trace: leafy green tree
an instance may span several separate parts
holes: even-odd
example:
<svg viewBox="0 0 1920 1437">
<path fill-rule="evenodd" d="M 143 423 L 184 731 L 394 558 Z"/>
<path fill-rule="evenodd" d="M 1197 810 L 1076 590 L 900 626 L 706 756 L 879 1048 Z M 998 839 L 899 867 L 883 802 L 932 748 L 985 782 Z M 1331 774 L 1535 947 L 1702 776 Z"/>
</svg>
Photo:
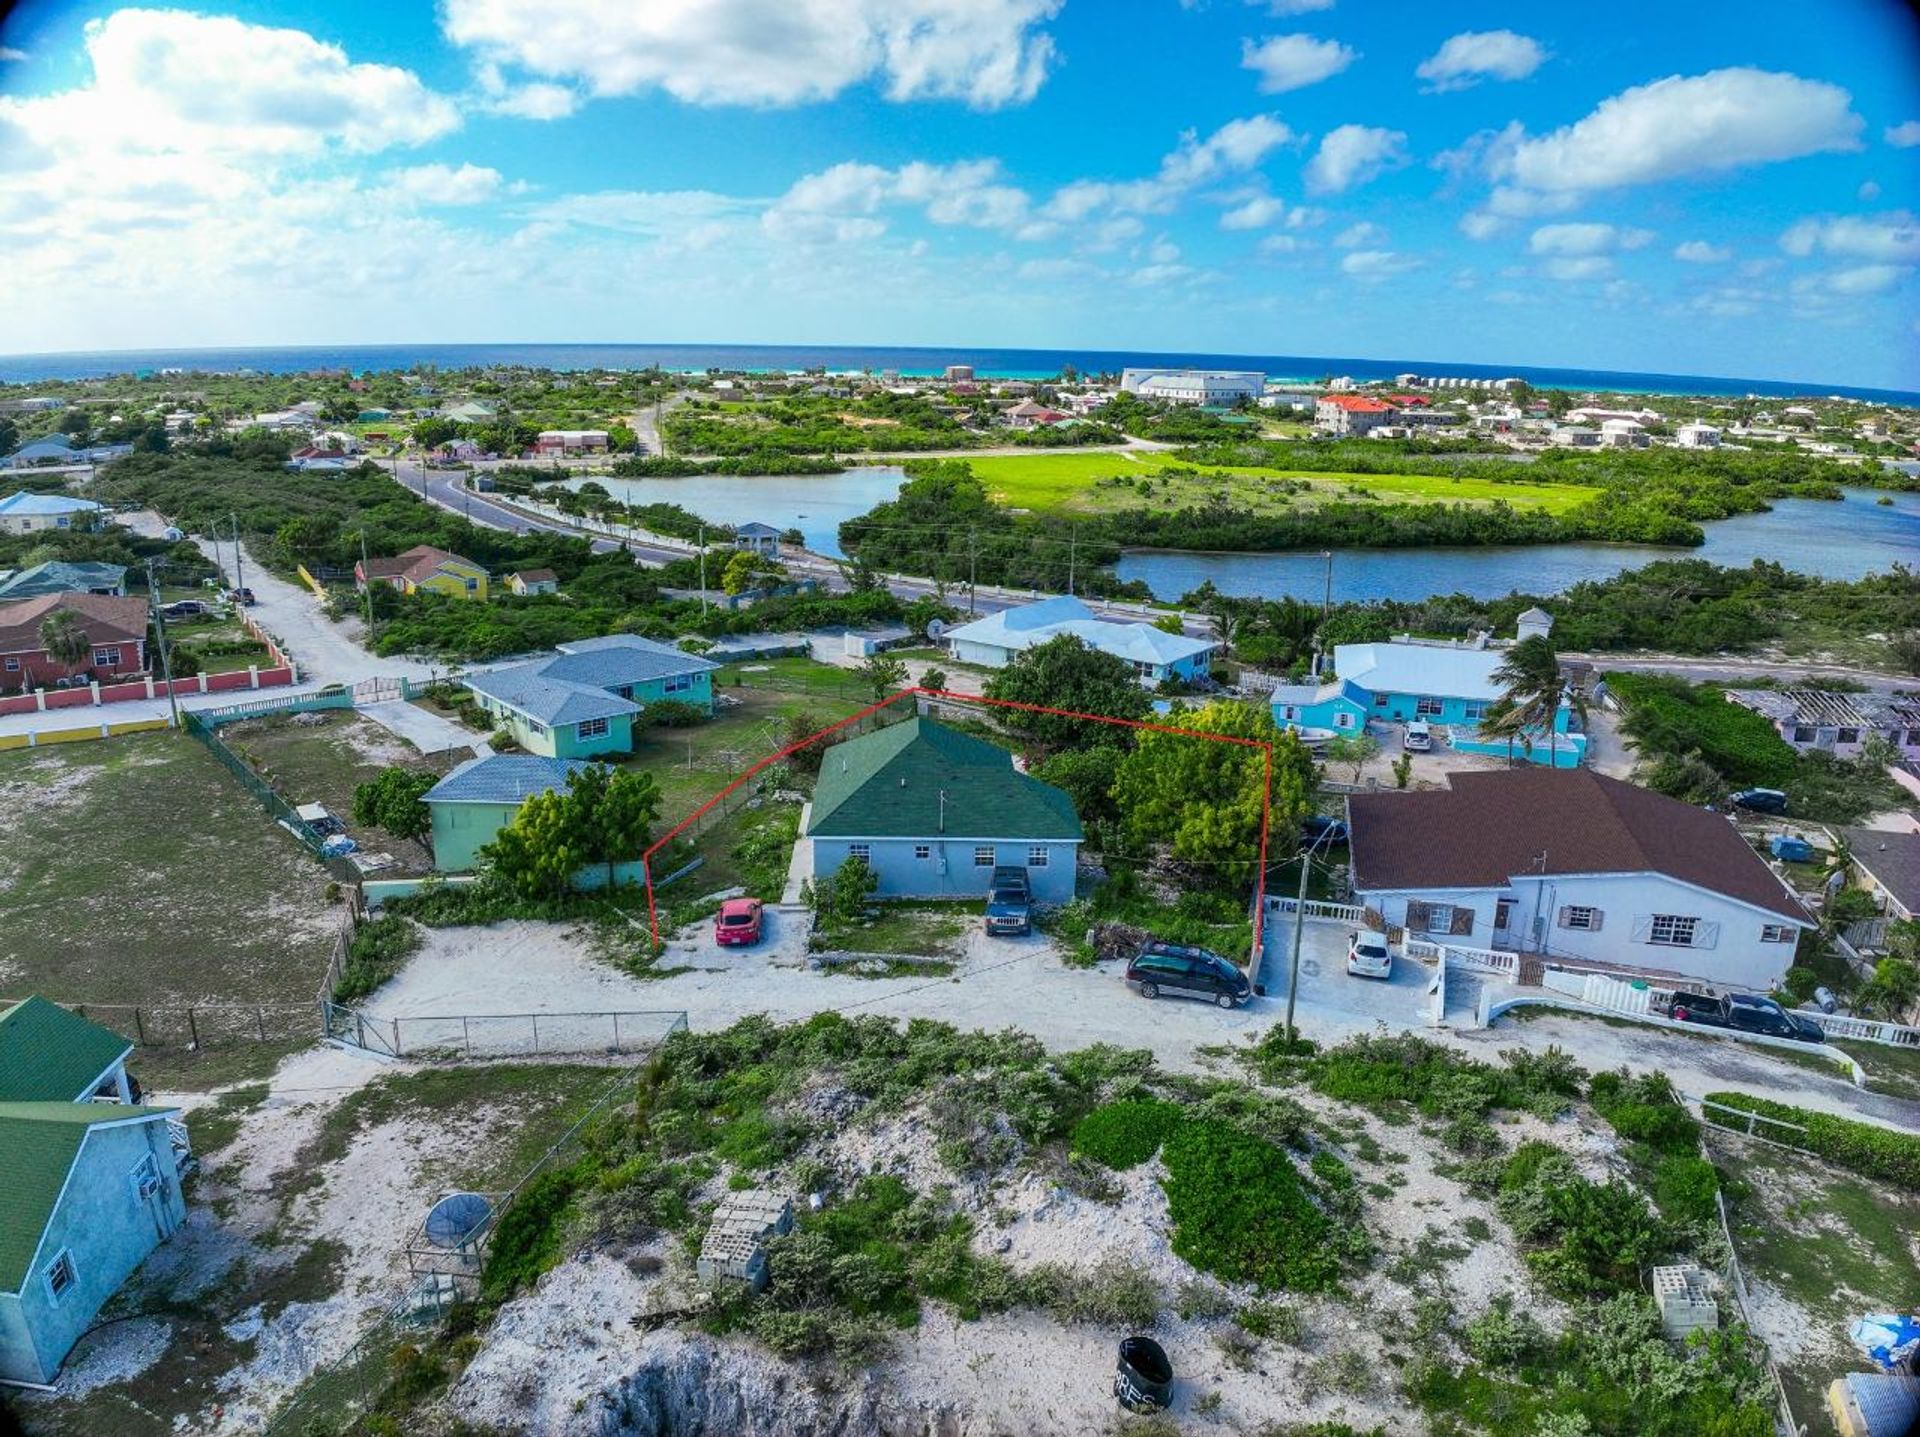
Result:
<svg viewBox="0 0 1920 1437">
<path fill-rule="evenodd" d="M 1856 1007 L 1862 1012 L 1876 1012 L 1890 1020 L 1899 1021 L 1920 999 L 1920 965 L 1904 957 L 1888 957 L 1877 961 L 1872 977 L 1859 993 Z"/>
<path fill-rule="evenodd" d="M 728 595 L 737 595 L 752 589 L 778 583 L 788 576 L 786 568 L 777 560 L 750 550 L 742 550 L 733 554 L 727 561 L 722 572 L 721 586 Z"/>
<path fill-rule="evenodd" d="M 1413 769 L 1413 758 L 1411 753 L 1403 752 L 1393 761 L 1391 769 L 1396 789 L 1404 790 L 1408 787 Z"/>
<path fill-rule="evenodd" d="M 935 690 L 948 690 L 950 683 L 950 677 L 946 671 L 936 666 L 930 666 L 922 671 L 919 682 L 920 687 Z"/>
<path fill-rule="evenodd" d="M 867 684 L 876 702 L 883 700 L 906 685 L 909 676 L 907 666 L 904 661 L 888 653 L 876 652 L 855 669 Z"/>
<path fill-rule="evenodd" d="M 556 898 L 568 890 L 572 876 L 586 859 L 573 845 L 577 838 L 565 795 L 549 790 L 525 799 L 512 822 L 501 829 L 479 854 L 490 870 L 525 898 Z"/>
<path fill-rule="evenodd" d="M 1114 817 L 1115 811 L 1112 793 L 1123 754 L 1118 747 L 1098 746 L 1084 749 L 1067 749 L 1055 753 L 1033 767 L 1033 775 L 1066 791 L 1083 821 L 1090 822 Z"/>
<path fill-rule="evenodd" d="M 1073 635 L 1062 635 L 1019 652 L 985 684 L 985 693 L 989 698 L 1138 721 L 1151 713 L 1151 700 L 1127 661 L 1092 648 Z M 1127 747 L 1129 731 L 1119 726 L 1011 709 L 1002 711 L 1001 721 L 1014 732 L 1048 748 L 1099 746 Z"/>
<path fill-rule="evenodd" d="M 395 767 L 387 770 L 375 779 L 357 786 L 352 796 L 351 814 L 357 824 L 379 827 L 398 838 L 415 839 L 423 837 L 431 828 L 431 814 L 423 796 L 437 784 L 439 778 L 432 772 Z"/>
<path fill-rule="evenodd" d="M 616 421 L 608 427 L 608 440 L 610 449 L 616 452 L 631 453 L 638 447 L 638 435 L 628 424 Z"/>
<path fill-rule="evenodd" d="M 1487 733 L 1509 739 L 1518 738 L 1526 755 L 1532 755 L 1536 733 L 1546 732 L 1551 758 L 1556 742 L 1555 721 L 1566 686 L 1560 673 L 1557 655 L 1549 638 L 1536 634 L 1514 644 L 1492 676 L 1503 692 L 1487 707 L 1482 726 Z"/>
<path fill-rule="evenodd" d="M 831 924 L 846 924 L 860 918 L 877 890 L 878 877 L 866 860 L 857 856 L 849 856 L 831 873 L 816 876 L 803 887 L 803 899 L 821 921 Z"/>
<path fill-rule="evenodd" d="M 1364 766 L 1380 752 L 1380 744 L 1369 734 L 1359 732 L 1350 734 L 1336 734 L 1324 744 L 1324 759 L 1330 765 L 1345 765 L 1350 767 L 1352 782 L 1358 784 Z"/>
<path fill-rule="evenodd" d="M 608 888 L 612 886 L 616 864 L 638 860 L 650 841 L 652 826 L 658 815 L 661 799 L 655 777 L 645 772 L 616 769 L 604 764 L 592 764 L 569 773 L 566 797 L 567 817 L 573 837 L 572 845 L 585 861 L 604 865 Z"/>
<path fill-rule="evenodd" d="M 1315 783 L 1314 763 L 1296 736 L 1276 729 L 1267 705 L 1220 700 L 1191 713 L 1177 712 L 1173 722 L 1185 729 L 1254 741 L 1250 744 L 1225 743 L 1186 735 L 1147 731 L 1119 765 L 1112 793 L 1127 835 L 1138 843 L 1167 845 L 1176 860 L 1199 867 L 1208 878 L 1231 884 L 1252 877 L 1257 867 L 1266 759 L 1261 745 L 1273 744 L 1271 832 L 1295 835 L 1310 810 Z"/>
<path fill-rule="evenodd" d="M 92 645 L 90 637 L 79 614 L 70 609 L 57 609 L 42 620 L 37 633 L 41 646 L 51 660 L 70 669 L 90 657 Z"/>
</svg>

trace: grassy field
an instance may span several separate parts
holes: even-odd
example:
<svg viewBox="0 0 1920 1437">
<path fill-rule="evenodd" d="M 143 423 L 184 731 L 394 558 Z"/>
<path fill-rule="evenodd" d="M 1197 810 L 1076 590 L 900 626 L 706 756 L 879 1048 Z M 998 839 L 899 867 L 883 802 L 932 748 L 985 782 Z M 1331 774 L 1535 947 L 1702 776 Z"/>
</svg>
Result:
<svg viewBox="0 0 1920 1437">
<path fill-rule="evenodd" d="M 1846 1339 L 1846 1325 L 1865 1312 L 1909 1309 L 1902 1305 L 1920 1291 L 1920 1258 L 1910 1236 L 1920 1229 L 1920 1200 L 1766 1144 L 1710 1133 L 1710 1153 L 1734 1192 L 1729 1224 L 1750 1284 L 1764 1283 L 1801 1311 L 1805 1318 L 1792 1324 L 1805 1341 L 1798 1354 L 1775 1352 L 1796 1418 L 1818 1433 L 1833 1430 L 1824 1415 L 1824 1390 L 1833 1378 L 1862 1366 Z"/>
<path fill-rule="evenodd" d="M 185 735 L 162 732 L 0 754 L 0 911 L 0 994 L 38 992 L 59 1001 L 100 1003 L 261 1002 L 310 999 L 337 927 L 336 911 L 323 894 L 329 875 L 291 837 L 273 823 L 209 752 Z"/>
<path fill-rule="evenodd" d="M 1106 452 L 984 456 L 967 461 L 998 502 L 1037 513 L 1098 513 L 1130 508 L 1178 508 L 1219 494 L 1235 506 L 1260 513 L 1360 497 L 1356 490 L 1381 503 L 1487 503 L 1500 499 L 1516 508 L 1563 513 L 1594 497 L 1599 491 L 1588 486 L 1509 483 L 1435 475 L 1310 474 L 1255 467 L 1205 467 L 1199 477 L 1166 476 L 1166 470 L 1187 467 L 1166 454 Z M 1290 493 L 1272 481 L 1286 479 L 1311 486 L 1307 492 Z M 1152 478 L 1151 492 L 1145 492 L 1136 484 L 1101 483 L 1119 476 L 1131 481 Z"/>
</svg>

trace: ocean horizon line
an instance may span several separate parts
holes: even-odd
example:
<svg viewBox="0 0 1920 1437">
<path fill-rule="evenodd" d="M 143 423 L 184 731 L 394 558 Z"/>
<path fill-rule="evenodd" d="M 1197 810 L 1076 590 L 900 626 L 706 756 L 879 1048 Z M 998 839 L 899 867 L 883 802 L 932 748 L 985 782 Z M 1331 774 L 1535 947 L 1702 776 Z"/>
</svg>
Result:
<svg viewBox="0 0 1920 1437">
<path fill-rule="evenodd" d="M 815 368 L 850 371 L 895 370 L 904 378 L 937 374 L 950 365 L 971 365 L 981 377 L 1028 380 L 1051 377 L 1068 365 L 1083 372 L 1108 372 L 1131 367 L 1256 368 L 1271 381 L 1309 383 L 1338 375 L 1369 383 L 1403 374 L 1489 380 L 1518 377 L 1537 388 L 1655 394 L 1777 398 L 1837 396 L 1869 402 L 1920 406 L 1920 391 L 1864 385 L 1610 369 L 1339 356 L 1105 349 L 914 345 L 537 342 L 502 342 L 209 346 L 121 349 L 86 349 L 0 354 L 0 383 L 72 382 L 177 369 L 190 373 L 232 373 L 236 368 L 283 374 L 318 369 L 377 371 L 418 365 L 457 368 L 509 365 L 553 369 L 662 370 L 689 374 L 714 369 L 753 373 Z"/>
</svg>

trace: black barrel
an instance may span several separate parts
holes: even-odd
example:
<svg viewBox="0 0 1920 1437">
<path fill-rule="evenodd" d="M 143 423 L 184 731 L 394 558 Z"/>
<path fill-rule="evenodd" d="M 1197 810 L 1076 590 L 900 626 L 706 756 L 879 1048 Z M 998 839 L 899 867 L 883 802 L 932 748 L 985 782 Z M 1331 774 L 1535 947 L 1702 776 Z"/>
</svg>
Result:
<svg viewBox="0 0 1920 1437">
<path fill-rule="evenodd" d="M 1153 1339 L 1142 1336 L 1131 1336 L 1119 1343 L 1117 1369 L 1113 1386 L 1114 1393 L 1121 1405 L 1136 1413 L 1150 1413 L 1168 1408 L 1172 1401 L 1173 1378 L 1171 1363 L 1163 1348 Z"/>
</svg>

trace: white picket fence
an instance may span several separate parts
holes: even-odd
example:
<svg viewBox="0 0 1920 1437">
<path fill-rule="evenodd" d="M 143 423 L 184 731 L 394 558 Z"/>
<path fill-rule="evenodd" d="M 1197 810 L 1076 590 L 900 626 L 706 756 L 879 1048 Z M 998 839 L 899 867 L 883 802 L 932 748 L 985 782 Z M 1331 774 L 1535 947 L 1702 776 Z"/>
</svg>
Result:
<svg viewBox="0 0 1920 1437">
<path fill-rule="evenodd" d="M 1830 1037 L 1857 1039 L 1900 1048 L 1920 1049 L 1920 1028 L 1892 1023 L 1839 1015 L 1811 1014 Z"/>
<path fill-rule="evenodd" d="M 1307 900 L 1303 906 L 1292 896 L 1268 895 L 1269 908 L 1283 914 L 1291 914 L 1300 908 L 1306 920 L 1342 922 L 1351 925 L 1361 924 L 1365 916 L 1365 909 L 1358 905 L 1337 904 L 1316 900 Z"/>
</svg>

